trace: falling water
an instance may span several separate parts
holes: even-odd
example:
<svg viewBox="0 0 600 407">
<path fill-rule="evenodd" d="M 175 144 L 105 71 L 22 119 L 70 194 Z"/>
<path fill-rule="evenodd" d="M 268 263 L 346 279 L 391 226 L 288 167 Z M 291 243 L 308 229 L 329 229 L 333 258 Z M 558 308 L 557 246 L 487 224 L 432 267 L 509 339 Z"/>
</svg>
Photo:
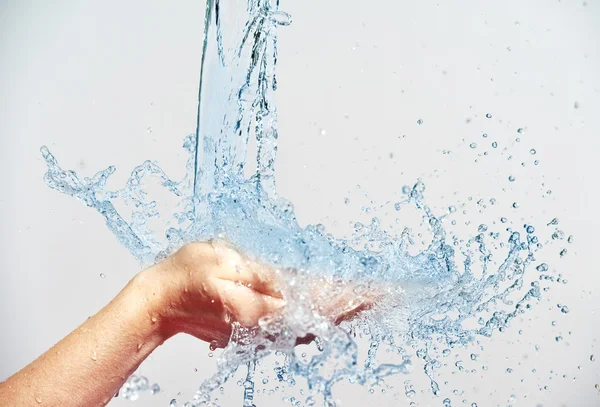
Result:
<svg viewBox="0 0 600 407">
<path fill-rule="evenodd" d="M 442 393 L 435 376 L 442 357 L 458 346 L 468 346 L 478 337 L 488 337 L 506 327 L 538 301 L 545 285 L 560 280 L 550 272 L 548 265 L 535 263 L 535 253 L 543 246 L 533 225 L 514 228 L 502 217 L 502 230 L 492 230 L 482 224 L 474 235 L 462 240 L 447 235 L 444 223 L 453 210 L 437 215 L 426 205 L 424 183 L 418 180 L 412 188 L 405 188 L 403 201 L 387 205 L 396 210 L 409 206 L 415 208 L 433 236 L 427 247 L 417 254 L 410 254 L 413 244 L 408 229 L 399 238 L 384 228 L 376 216 L 369 224 L 356 223 L 352 236 L 344 240 L 328 233 L 322 225 L 302 227 L 297 222 L 292 204 L 277 195 L 275 169 L 278 136 L 276 98 L 277 28 L 291 24 L 291 16 L 279 9 L 279 0 L 211 0 L 207 3 L 196 135 L 186 137 L 184 147 L 189 154 L 186 177 L 178 181 L 171 180 L 157 164 L 149 160 L 134 169 L 124 189 L 109 192 L 104 185 L 116 168 L 112 166 L 90 178 L 80 178 L 75 172 L 63 170 L 45 146 L 41 149 L 49 170 L 44 178 L 49 187 L 74 197 L 100 213 L 115 236 L 143 264 L 151 264 L 167 256 L 187 242 L 212 239 L 228 241 L 245 253 L 283 270 L 281 288 L 288 305 L 280 313 L 264 317 L 254 330 L 234 325 L 230 343 L 218 360 L 218 372 L 201 385 L 195 397 L 186 406 L 218 405 L 213 394 L 243 366 L 248 370 L 243 385 L 243 406 L 253 406 L 255 386 L 263 380 L 264 367 L 258 371 L 256 362 L 268 355 L 278 358 L 274 371 L 278 381 L 293 386 L 304 386 L 303 399 L 295 399 L 295 405 L 335 404 L 335 384 L 345 380 L 371 387 L 387 376 L 410 373 L 413 359 L 421 359 L 433 394 Z M 144 191 L 149 180 L 155 180 L 180 202 L 172 217 L 157 212 L 157 202 Z M 376 295 L 376 304 L 351 321 L 335 325 L 324 315 L 333 307 L 342 312 Z M 298 356 L 294 350 L 296 337 L 316 336 L 314 356 Z M 359 364 L 359 339 L 370 342 L 366 360 Z M 166 231 L 153 231 L 151 221 L 159 217 L 169 223 Z M 129 218 L 115 210 L 114 202 L 123 201 L 131 211 Z M 255 141 L 257 148 L 255 164 L 248 155 L 248 146 Z M 377 361 L 385 348 L 387 364 Z M 460 264 L 456 263 L 457 251 L 466 259 Z M 346 299 L 349 288 L 353 294 L 350 304 Z M 415 390 L 407 384 L 407 395 Z"/>
</svg>

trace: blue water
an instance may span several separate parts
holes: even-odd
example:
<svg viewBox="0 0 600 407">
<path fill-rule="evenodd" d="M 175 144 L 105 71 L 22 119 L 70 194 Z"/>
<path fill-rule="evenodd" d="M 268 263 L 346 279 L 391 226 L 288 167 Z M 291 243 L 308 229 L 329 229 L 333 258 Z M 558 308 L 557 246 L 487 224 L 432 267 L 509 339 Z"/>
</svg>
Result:
<svg viewBox="0 0 600 407">
<path fill-rule="evenodd" d="M 124 189 L 109 192 L 104 185 L 116 168 L 110 167 L 91 178 L 81 178 L 74 172 L 61 169 L 53 155 L 45 147 L 41 149 L 49 170 L 44 178 L 49 187 L 74 197 L 100 213 L 120 243 L 145 265 L 158 261 L 190 241 L 214 239 L 230 242 L 242 251 L 282 270 L 282 290 L 288 305 L 281 313 L 263 318 L 254 330 L 235 325 L 230 344 L 217 360 L 218 373 L 204 381 L 193 400 L 184 406 L 218 405 L 214 393 L 243 366 L 247 371 L 240 396 L 244 406 L 254 406 L 255 386 L 274 374 L 278 382 L 301 389 L 302 397 L 291 400 L 293 406 L 336 405 L 335 384 L 348 381 L 370 387 L 388 376 L 406 374 L 413 370 L 411 360 L 421 359 L 433 394 L 442 394 L 436 375 L 441 359 L 457 346 L 467 347 L 478 337 L 504 330 L 516 316 L 523 314 L 539 301 L 544 285 L 556 280 L 546 265 L 535 261 L 535 254 L 548 237 L 538 237 L 534 224 L 516 225 L 506 219 L 489 219 L 494 229 L 483 224 L 462 239 L 448 237 L 444 224 L 455 209 L 439 214 L 427 207 L 424 181 L 415 181 L 413 188 L 405 188 L 403 201 L 380 206 L 393 212 L 409 205 L 417 209 L 419 219 L 427 225 L 432 237 L 425 250 L 411 256 L 413 244 L 408 232 L 399 237 L 386 230 L 375 215 L 369 224 L 356 223 L 353 235 L 345 239 L 330 235 L 322 225 L 301 227 L 296 219 L 292 203 L 277 195 L 275 169 L 278 136 L 276 102 L 277 28 L 291 24 L 291 16 L 279 9 L 279 0 L 216 0 L 208 1 L 196 133 L 186 138 L 183 146 L 189 154 L 186 176 L 181 180 L 171 180 L 158 165 L 149 160 L 134 169 Z M 378 302 L 355 319 L 336 326 L 324 315 L 326 308 L 351 309 L 376 293 Z M 145 192 L 149 180 L 154 180 L 181 201 L 173 214 L 158 213 L 156 200 Z M 315 335 L 314 354 L 301 357 L 294 352 L 295 338 Z M 257 144 L 256 170 L 249 169 L 248 145 L 253 139 Z M 256 362 L 269 355 L 279 360 L 274 367 L 257 369 Z M 359 360 L 359 339 L 370 342 L 366 360 Z M 132 214 L 126 218 L 114 208 L 117 201 L 125 202 Z M 152 230 L 153 219 L 169 220 L 168 230 Z M 140 380 L 136 379 L 128 386 L 134 396 Z M 552 220 L 543 230 L 558 230 Z M 354 299 L 341 301 L 351 288 Z M 387 363 L 378 363 L 378 355 L 384 352 Z M 457 265 L 457 252 L 467 260 Z M 440 404 L 448 405 L 449 400 L 440 398 Z"/>
</svg>

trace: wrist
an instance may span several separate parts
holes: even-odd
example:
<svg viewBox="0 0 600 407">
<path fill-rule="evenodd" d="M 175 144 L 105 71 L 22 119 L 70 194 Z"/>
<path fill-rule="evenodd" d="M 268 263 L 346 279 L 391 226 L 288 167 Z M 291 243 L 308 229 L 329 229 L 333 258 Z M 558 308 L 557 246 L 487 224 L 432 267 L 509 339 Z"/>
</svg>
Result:
<svg viewBox="0 0 600 407">
<path fill-rule="evenodd" d="M 139 273 L 133 278 L 128 286 L 128 297 L 135 305 L 136 312 L 140 323 L 147 328 L 142 330 L 162 343 L 179 332 L 176 328 L 174 321 L 176 313 L 176 304 L 173 299 L 178 297 L 177 293 L 177 285 L 175 281 L 167 278 L 166 271 L 155 265 Z"/>
</svg>

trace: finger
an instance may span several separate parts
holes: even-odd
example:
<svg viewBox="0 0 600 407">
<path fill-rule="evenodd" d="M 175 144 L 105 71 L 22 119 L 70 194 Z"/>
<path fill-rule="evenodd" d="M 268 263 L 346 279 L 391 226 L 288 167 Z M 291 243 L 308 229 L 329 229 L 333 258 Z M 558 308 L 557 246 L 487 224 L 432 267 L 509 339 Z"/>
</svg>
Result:
<svg viewBox="0 0 600 407">
<path fill-rule="evenodd" d="M 282 308 L 285 304 L 284 300 L 258 292 L 253 289 L 241 284 L 226 280 L 221 280 L 222 287 L 221 292 L 222 300 L 225 307 L 234 320 L 244 326 L 249 327 L 258 326 L 259 319 Z"/>
<path fill-rule="evenodd" d="M 219 260 L 219 265 L 217 277 L 221 279 L 240 283 L 260 293 L 273 297 L 283 298 L 279 287 L 279 280 L 275 271 L 270 268 L 248 259 L 232 248 L 226 246 L 221 244 L 214 244 L 213 247 Z"/>
</svg>

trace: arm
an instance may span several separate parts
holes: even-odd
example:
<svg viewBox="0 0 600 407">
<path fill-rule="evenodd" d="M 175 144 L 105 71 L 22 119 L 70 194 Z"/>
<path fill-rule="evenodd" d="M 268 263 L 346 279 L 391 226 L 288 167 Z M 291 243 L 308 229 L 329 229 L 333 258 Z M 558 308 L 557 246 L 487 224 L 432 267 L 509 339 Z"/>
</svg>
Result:
<svg viewBox="0 0 600 407">
<path fill-rule="evenodd" d="M 165 341 L 179 332 L 185 332 L 223 347 L 228 342 L 232 320 L 247 325 L 255 325 L 261 316 L 283 305 L 283 301 L 275 288 L 275 280 L 273 272 L 256 263 L 246 260 L 234 251 L 224 246 L 205 243 L 189 244 L 164 261 L 140 273 L 105 307 L 27 367 L 0 384 L 0 401 L 11 406 L 50 406 L 77 407 L 106 405 L 143 360 Z"/>
</svg>

